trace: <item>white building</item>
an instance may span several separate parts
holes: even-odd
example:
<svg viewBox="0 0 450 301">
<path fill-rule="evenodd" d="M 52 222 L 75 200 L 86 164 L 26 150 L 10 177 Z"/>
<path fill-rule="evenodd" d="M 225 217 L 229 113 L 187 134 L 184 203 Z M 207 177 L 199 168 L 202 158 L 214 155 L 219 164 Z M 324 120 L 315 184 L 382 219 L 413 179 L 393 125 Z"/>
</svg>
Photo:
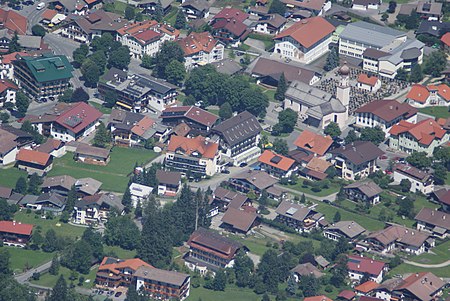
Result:
<svg viewBox="0 0 450 301">
<path fill-rule="evenodd" d="M 357 10 L 361 10 L 365 11 L 370 9 L 377 10 L 378 10 L 380 4 L 380 0 L 353 0 L 352 7 L 352 9 Z"/>
<path fill-rule="evenodd" d="M 418 84 L 414 84 L 411 88 L 406 97 L 409 104 L 415 107 L 420 108 L 431 106 L 450 106 L 450 87 L 446 84 L 443 83 L 438 85 L 430 85 L 426 86 Z"/>
<path fill-rule="evenodd" d="M 178 41 L 178 43 L 184 51 L 185 61 L 185 66 L 187 69 L 191 69 L 197 66 L 208 64 L 222 60 L 224 57 L 224 45 L 220 42 L 212 37 L 212 36 L 209 32 L 205 32 L 199 33 L 193 32 L 184 38 Z"/>
<path fill-rule="evenodd" d="M 419 192 L 427 195 L 434 191 L 434 184 L 432 174 L 426 171 L 420 170 L 412 166 L 405 164 L 396 164 L 394 167 L 393 177 L 395 183 L 399 183 L 405 179 L 411 182 L 411 186 L 410 190 L 413 194 Z"/>
<path fill-rule="evenodd" d="M 152 187 L 147 186 L 135 183 L 133 183 L 129 186 L 129 190 L 131 195 L 132 203 L 133 207 L 136 207 L 137 203 L 140 202 L 142 203 L 147 200 L 151 193 L 152 193 L 153 189 Z"/>
<path fill-rule="evenodd" d="M 361 279 L 366 275 L 370 276 L 370 280 L 374 281 L 381 284 L 383 278 L 384 272 L 386 268 L 386 264 L 384 262 L 375 260 L 374 259 L 361 256 L 357 255 L 348 255 L 348 261 L 347 265 L 349 277 L 352 281 L 356 282 L 360 282 Z"/>
<path fill-rule="evenodd" d="M 374 93 L 378 91 L 381 87 L 381 81 L 378 77 L 374 76 L 371 76 L 364 73 L 361 73 L 358 77 L 356 87 L 360 89 L 366 90 L 366 91 Z"/>
<path fill-rule="evenodd" d="M 327 53 L 329 50 L 329 46 L 335 27 L 323 18 L 321 17 L 314 17 L 309 19 L 301 20 L 283 31 L 275 37 L 274 55 L 278 56 L 278 57 L 292 60 L 308 64 Z"/>
</svg>

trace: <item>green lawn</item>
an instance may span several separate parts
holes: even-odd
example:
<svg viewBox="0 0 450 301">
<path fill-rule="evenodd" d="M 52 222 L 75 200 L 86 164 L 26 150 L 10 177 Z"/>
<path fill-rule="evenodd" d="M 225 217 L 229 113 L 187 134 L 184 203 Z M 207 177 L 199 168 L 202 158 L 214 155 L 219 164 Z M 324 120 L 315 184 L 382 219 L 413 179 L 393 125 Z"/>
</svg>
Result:
<svg viewBox="0 0 450 301">
<path fill-rule="evenodd" d="M 10 255 L 10 267 L 14 272 L 19 273 L 23 271 L 25 267 L 28 267 L 29 269 L 34 268 L 46 262 L 50 261 L 53 257 L 53 253 L 48 253 L 41 251 L 26 250 L 21 248 L 11 247 L 4 246 L 4 248 L 8 250 Z"/>
<path fill-rule="evenodd" d="M 308 194 L 320 197 L 328 196 L 329 195 L 338 192 L 340 189 L 340 185 L 336 183 L 330 182 L 329 188 L 323 189 L 319 192 L 315 192 L 311 190 L 312 186 L 304 186 L 303 181 L 303 180 L 299 180 L 297 184 L 293 185 L 283 185 L 286 187 L 299 191 L 299 192 Z"/>
<path fill-rule="evenodd" d="M 11 168 L 0 169 L 0 186 L 11 187 L 9 188 L 14 188 L 17 180 L 18 179 L 22 176 L 26 178 L 27 177 L 27 173 L 26 172 L 13 167 L 9 167 Z"/>
<path fill-rule="evenodd" d="M 334 216 L 337 211 L 339 211 L 341 215 L 341 220 L 350 220 L 358 222 L 361 226 L 368 230 L 373 231 L 379 230 L 384 228 L 384 222 L 368 217 L 361 218 L 360 214 L 353 213 L 340 208 L 335 207 L 322 202 L 319 202 L 316 208 L 317 211 L 325 215 L 325 216 L 328 221 L 332 221 Z"/>
<path fill-rule="evenodd" d="M 53 287 L 56 283 L 61 274 L 62 275 L 63 275 L 67 282 L 71 282 L 72 281 L 68 279 L 71 275 L 71 270 L 61 266 L 59 270 L 59 274 L 57 275 L 52 275 L 48 273 L 45 273 L 41 275 L 39 280 L 32 280 L 30 281 L 31 283 L 47 287 Z M 91 280 L 88 282 L 83 282 L 83 287 L 87 288 L 91 288 L 93 286 L 97 269 L 97 268 L 90 270 L 89 274 L 86 275 L 77 273 L 78 275 L 78 279 L 73 281 L 74 285 L 77 285 L 79 277 L 84 277 L 85 280 Z"/>
<path fill-rule="evenodd" d="M 438 118 L 448 118 L 450 117 L 450 113 L 448 107 L 442 106 L 436 106 L 432 107 L 420 108 L 419 111 L 425 114 L 428 114 L 434 116 Z"/>
<path fill-rule="evenodd" d="M 74 239 L 81 237 L 83 233 L 86 228 L 84 227 L 80 227 L 67 224 L 61 222 L 56 218 L 52 220 L 44 219 L 34 213 L 27 214 L 25 211 L 20 211 L 15 214 L 14 219 L 23 223 L 32 224 L 36 226 L 40 226 L 42 229 L 42 236 L 50 229 L 54 229 L 57 234 L 63 236 L 70 237 Z"/>
<path fill-rule="evenodd" d="M 88 103 L 97 109 L 104 114 L 110 114 L 112 110 L 111 108 L 104 107 L 104 106 L 96 102 L 91 101 L 91 102 Z"/>
<path fill-rule="evenodd" d="M 168 14 L 164 17 L 164 21 L 168 23 L 173 26 L 174 25 L 176 20 L 176 16 L 178 12 L 178 7 L 174 6 L 173 6 Z"/>
<path fill-rule="evenodd" d="M 425 253 L 418 256 L 412 256 L 410 260 L 415 262 L 429 264 L 438 264 L 446 261 L 450 259 L 450 240 L 447 241 L 442 243 L 432 249 L 432 253 Z M 448 267 L 449 271 L 450 274 L 450 267 Z"/>
<path fill-rule="evenodd" d="M 143 149 L 122 148 L 116 147 L 112 149 L 111 155 L 111 159 L 107 166 L 101 166 L 85 164 L 80 162 L 75 162 L 73 159 L 73 154 L 69 153 L 61 158 L 55 158 L 53 169 L 49 172 L 49 176 L 66 175 L 70 175 L 76 178 L 90 177 L 100 181 L 103 183 L 101 189 L 109 191 L 124 192 L 128 183 L 128 177 L 131 173 L 136 163 L 139 164 L 144 164 L 151 161 L 158 156 L 157 154 L 151 151 Z"/>
<path fill-rule="evenodd" d="M 402 275 L 408 273 L 427 272 L 431 272 L 437 276 L 440 277 L 449 278 L 450 276 L 450 269 L 447 265 L 447 267 L 439 268 L 423 268 L 403 263 L 390 271 L 388 275 L 393 276 L 397 274 L 401 274 Z"/>
<path fill-rule="evenodd" d="M 128 259 L 135 258 L 136 254 L 136 250 L 132 251 L 126 250 L 120 247 L 116 246 L 110 246 L 104 245 L 104 253 L 107 254 L 111 252 L 115 253 L 118 259 Z"/>
<path fill-rule="evenodd" d="M 190 295 L 187 301 L 196 301 L 200 300 L 205 301 L 260 301 L 263 295 L 258 295 L 250 289 L 246 288 L 241 288 L 234 286 L 227 286 L 225 291 L 214 291 L 206 289 L 202 287 L 194 288 L 191 285 Z M 298 299 L 292 298 L 288 298 L 289 301 L 299 300 Z M 271 300 L 275 299 L 272 295 Z"/>
</svg>

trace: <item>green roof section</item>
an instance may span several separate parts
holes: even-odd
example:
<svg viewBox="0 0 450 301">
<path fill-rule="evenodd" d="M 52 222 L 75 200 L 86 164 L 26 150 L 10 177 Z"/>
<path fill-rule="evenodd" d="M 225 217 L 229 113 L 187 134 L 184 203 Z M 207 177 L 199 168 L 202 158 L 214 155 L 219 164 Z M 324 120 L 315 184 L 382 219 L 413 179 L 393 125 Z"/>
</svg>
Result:
<svg viewBox="0 0 450 301">
<path fill-rule="evenodd" d="M 25 63 L 32 73 L 35 78 L 38 82 L 46 82 L 58 80 L 68 79 L 72 78 L 72 74 L 73 68 L 69 62 L 66 56 L 62 55 L 52 55 L 47 54 L 40 57 L 22 57 Z"/>
</svg>

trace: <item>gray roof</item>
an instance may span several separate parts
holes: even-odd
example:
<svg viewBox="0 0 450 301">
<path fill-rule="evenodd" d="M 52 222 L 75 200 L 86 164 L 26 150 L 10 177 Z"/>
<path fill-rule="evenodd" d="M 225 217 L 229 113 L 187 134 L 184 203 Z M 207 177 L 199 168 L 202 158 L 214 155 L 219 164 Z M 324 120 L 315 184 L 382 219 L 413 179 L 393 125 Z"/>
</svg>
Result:
<svg viewBox="0 0 450 301">
<path fill-rule="evenodd" d="M 440 211 L 435 210 L 431 208 L 422 208 L 422 210 L 416 215 L 415 220 L 424 222 L 446 230 L 446 231 L 450 231 L 450 214 Z"/>
<path fill-rule="evenodd" d="M 212 131 L 216 133 L 222 137 L 228 145 L 232 146 L 240 143 L 253 136 L 259 135 L 262 129 L 256 117 L 247 111 L 245 111 L 224 121 L 218 125 L 214 127 Z"/>
<path fill-rule="evenodd" d="M 121 202 L 122 198 L 112 193 L 100 193 L 102 194 L 97 194 L 90 196 L 84 197 L 83 199 L 79 200 L 74 204 L 78 208 L 89 208 L 97 206 L 101 206 L 102 204 L 106 204 L 112 207 L 116 208 L 120 211 L 122 211 L 124 207 Z"/>
<path fill-rule="evenodd" d="M 73 185 L 75 185 L 76 179 L 68 175 L 60 175 L 62 176 L 47 177 L 45 178 L 41 187 L 46 187 L 50 188 L 53 187 L 60 186 L 68 190 L 70 190 Z"/>
<path fill-rule="evenodd" d="M 258 189 L 263 190 L 261 189 L 266 189 L 271 186 L 278 182 L 278 179 L 275 178 L 271 176 L 267 173 L 263 171 L 262 171 L 248 170 L 250 171 L 245 171 L 231 178 L 242 180 L 245 180 L 256 187 Z"/>
<path fill-rule="evenodd" d="M 342 157 L 356 165 L 358 165 L 374 160 L 385 153 L 370 141 L 357 141 L 352 143 L 338 148 L 331 151 L 332 154 Z"/>
<path fill-rule="evenodd" d="M 144 115 L 128 111 L 126 111 L 118 109 L 113 109 L 109 117 L 108 121 L 109 125 L 114 125 L 114 127 L 119 129 L 126 130 L 130 130 L 140 121 L 146 116 Z"/>
<path fill-rule="evenodd" d="M 81 178 L 76 181 L 75 185 L 77 189 L 77 191 L 82 192 L 86 194 L 91 195 L 95 194 L 100 188 L 102 184 L 102 182 L 96 180 L 91 178 Z"/>
<path fill-rule="evenodd" d="M 215 62 L 213 62 L 212 65 L 215 66 L 216 70 L 220 73 L 231 75 L 235 74 L 242 70 L 242 66 L 237 62 L 235 60 L 229 59 L 225 59 Z"/>
<path fill-rule="evenodd" d="M 345 107 L 340 101 L 335 98 L 333 98 L 328 102 L 326 102 L 314 107 L 308 109 L 306 113 L 306 114 L 310 116 L 318 119 L 322 119 L 323 117 L 332 113 L 342 113 L 346 112 L 346 108 Z"/>
<path fill-rule="evenodd" d="M 373 197 L 379 194 L 383 191 L 376 183 L 371 180 L 365 180 L 357 182 L 348 185 L 343 188 L 350 189 L 354 189 L 352 188 L 358 189 L 368 197 Z"/>
<path fill-rule="evenodd" d="M 177 286 L 181 286 L 185 283 L 188 278 L 189 280 L 189 275 L 173 271 L 168 271 L 152 267 L 140 266 L 136 271 L 134 275 L 136 277 L 147 279 L 155 281 L 169 284 Z"/>
<path fill-rule="evenodd" d="M 37 204 L 45 202 L 49 202 L 60 208 L 64 207 L 66 199 L 65 197 L 60 195 L 56 193 L 42 193 L 35 202 L 35 204 Z"/>
<path fill-rule="evenodd" d="M 76 149 L 76 154 L 81 154 L 81 155 L 97 157 L 104 159 L 108 158 L 110 154 L 110 150 L 89 145 L 90 144 L 81 143 Z"/>
<path fill-rule="evenodd" d="M 185 7 L 190 6 L 195 9 L 199 11 L 205 11 L 209 10 L 210 5 L 208 1 L 204 0 L 186 0 L 185 2 L 181 4 L 181 7 Z"/>
<path fill-rule="evenodd" d="M 412 40 L 408 39 L 406 42 L 402 43 L 398 46 L 393 48 L 386 47 L 381 50 L 383 50 L 390 53 L 390 55 L 381 58 L 380 60 L 386 60 L 396 65 L 405 60 L 417 58 L 421 55 L 421 50 L 425 45 L 421 42 L 417 40 Z"/>
<path fill-rule="evenodd" d="M 112 81 L 108 81 L 106 85 L 113 86 L 117 90 L 133 96 L 137 98 L 144 96 L 148 93 L 153 91 L 160 94 L 165 94 L 172 90 L 176 90 L 178 88 L 176 86 L 165 81 L 148 75 L 136 74 L 130 78 L 120 82 Z"/>
<path fill-rule="evenodd" d="M 306 263 L 297 265 L 297 266 L 292 269 L 291 270 L 292 273 L 295 273 L 302 276 L 307 276 L 311 275 L 317 278 L 323 277 L 324 273 L 320 272 L 320 270 L 309 262 Z"/>
<path fill-rule="evenodd" d="M 158 3 L 158 0 L 142 0 L 137 2 L 139 6 L 148 4 L 155 5 Z M 163 9 L 167 9 L 174 1 L 175 0 L 161 0 L 161 5 Z"/>
<path fill-rule="evenodd" d="M 20 205 L 34 204 L 38 198 L 38 196 L 34 195 L 25 195 L 19 202 Z"/>
<path fill-rule="evenodd" d="M 156 173 L 156 179 L 157 177 L 159 184 L 179 185 L 181 181 L 181 173 L 179 172 L 167 171 L 161 170 L 157 170 Z"/>
<path fill-rule="evenodd" d="M 357 223 L 353 221 L 339 221 L 332 225 L 327 228 L 327 231 L 336 231 L 340 232 L 349 238 L 352 239 L 365 232 L 366 230 L 361 226 Z"/>
<path fill-rule="evenodd" d="M 357 42 L 362 43 L 368 46 L 370 45 L 376 48 L 381 48 L 393 42 L 395 39 L 406 35 L 406 33 L 401 31 L 397 30 L 384 26 L 374 24 L 362 21 L 359 21 L 354 23 L 348 24 L 344 30 L 340 35 L 340 39 L 346 39 Z"/>
<path fill-rule="evenodd" d="M 34 49 L 40 49 L 41 47 L 41 39 L 43 39 L 39 36 L 38 36 L 18 35 L 18 41 L 21 46 L 25 48 Z"/>
<path fill-rule="evenodd" d="M 298 221 L 303 221 L 306 217 L 311 216 L 309 217 L 315 216 L 316 220 L 320 219 L 323 215 L 313 210 L 309 208 L 299 204 L 292 203 L 288 201 L 282 201 L 279 205 L 276 210 L 276 213 L 280 215 L 289 217 Z"/>
<path fill-rule="evenodd" d="M 320 105 L 323 103 L 330 101 L 333 97 L 331 94 L 314 87 L 302 82 L 297 81 L 293 81 L 290 85 L 286 92 L 286 98 L 292 99 L 293 101 L 300 102 L 308 107 L 312 107 Z"/>
</svg>

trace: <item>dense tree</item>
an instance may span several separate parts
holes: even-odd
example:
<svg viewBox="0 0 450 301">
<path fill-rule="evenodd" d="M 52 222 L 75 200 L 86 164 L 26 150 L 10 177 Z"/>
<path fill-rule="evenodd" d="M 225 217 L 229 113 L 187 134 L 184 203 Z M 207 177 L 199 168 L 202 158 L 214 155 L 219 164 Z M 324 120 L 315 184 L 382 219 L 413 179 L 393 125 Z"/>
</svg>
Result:
<svg viewBox="0 0 450 301">
<path fill-rule="evenodd" d="M 27 179 L 21 176 L 16 182 L 15 186 L 14 191 L 21 194 L 26 194 L 28 189 Z"/>
<path fill-rule="evenodd" d="M 300 277 L 302 278 L 299 284 L 299 288 L 302 290 L 304 297 L 307 297 L 316 296 L 320 288 L 320 284 L 318 279 L 313 275 L 308 275 Z"/>
<path fill-rule="evenodd" d="M 361 131 L 360 140 L 365 141 L 369 141 L 377 145 L 381 144 L 385 139 L 385 134 L 381 127 L 377 126 L 372 128 L 370 127 L 365 127 L 361 129 Z"/>
<path fill-rule="evenodd" d="M 88 94 L 83 88 L 79 87 L 75 89 L 72 95 L 71 100 L 73 102 L 85 102 L 87 103 L 89 99 L 89 95 Z"/>
<path fill-rule="evenodd" d="M 405 81 L 409 80 L 408 77 L 409 77 L 408 72 L 403 68 L 401 68 L 397 70 L 397 73 L 395 77 L 398 80 Z"/>
<path fill-rule="evenodd" d="M 143 18 L 143 13 L 141 12 L 137 12 L 135 16 L 135 20 L 136 22 L 140 22 L 143 21 L 144 17 Z"/>
<path fill-rule="evenodd" d="M 93 228 L 89 227 L 83 232 L 82 239 L 90 245 L 92 254 L 92 257 L 98 261 L 100 261 L 104 257 L 104 253 L 102 241 L 102 234 L 94 230 Z"/>
<path fill-rule="evenodd" d="M 187 23 L 186 21 L 186 17 L 182 9 L 179 9 L 177 14 L 174 26 L 177 29 L 183 29 L 185 28 Z"/>
<path fill-rule="evenodd" d="M 93 140 L 93 145 L 97 147 L 105 148 L 108 147 L 111 141 L 111 133 L 107 130 L 105 125 L 101 122 L 100 123 L 96 131 L 96 133 Z"/>
<path fill-rule="evenodd" d="M 417 13 L 416 10 L 413 10 L 411 14 L 409 16 L 400 14 L 397 15 L 397 19 L 396 23 L 400 25 L 404 25 L 406 29 L 408 29 L 409 30 L 418 28 L 418 27 L 420 23 L 420 17 Z"/>
<path fill-rule="evenodd" d="M 340 221 L 341 220 L 341 216 L 340 211 L 336 211 L 336 212 L 333 218 L 333 222 L 335 222 L 335 223 Z"/>
<path fill-rule="evenodd" d="M 7 112 L 0 112 L 0 123 L 3 124 L 7 124 L 9 122 L 10 114 Z"/>
<path fill-rule="evenodd" d="M 267 11 L 271 14 L 278 14 L 282 16 L 284 16 L 286 11 L 286 5 L 279 0 L 273 0 L 269 8 L 269 11 Z"/>
<path fill-rule="evenodd" d="M 6 275 L 2 275 L 4 276 L 0 276 L 0 280 L 1 284 L 0 289 L 0 300 L 5 301 L 35 301 L 36 297 L 33 290 L 30 290 L 29 286 L 19 284 L 12 276 Z"/>
<path fill-rule="evenodd" d="M 415 151 L 405 159 L 410 164 L 420 169 L 424 169 L 430 167 L 432 162 L 432 159 L 428 157 L 426 153 L 424 152 L 419 152 Z"/>
<path fill-rule="evenodd" d="M 43 135 L 39 134 L 39 133 L 36 128 L 32 125 L 30 121 L 27 120 L 22 123 L 21 130 L 22 130 L 32 135 L 33 139 L 33 140 L 36 144 L 40 144 L 44 142 L 45 138 Z"/>
<path fill-rule="evenodd" d="M 175 85 L 181 86 L 185 78 L 186 74 L 186 72 L 184 64 L 176 60 L 173 60 L 166 66 L 165 71 L 165 77 L 167 81 Z"/>
<path fill-rule="evenodd" d="M 324 134 L 331 136 L 333 139 L 338 137 L 341 135 L 341 131 L 338 124 L 334 122 L 330 122 L 325 128 L 324 130 Z"/>
<path fill-rule="evenodd" d="M 0 198 L 0 220 L 11 220 L 14 216 L 14 215 L 18 208 L 16 205 L 12 204 L 8 204 L 7 200 Z"/>
<path fill-rule="evenodd" d="M 159 209 L 159 203 L 151 196 L 144 209 L 143 224 L 140 241 L 137 251 L 138 257 L 156 267 L 165 267 L 170 264 L 172 255 L 172 244 L 171 237 L 166 230 L 171 226 L 163 215 L 161 209 Z"/>
<path fill-rule="evenodd" d="M 138 244 L 139 230 L 136 224 L 127 216 L 113 216 L 108 219 L 105 230 L 104 235 L 104 239 L 106 244 L 114 246 L 118 246 L 124 249 L 129 250 L 133 250 L 137 248 Z"/>
<path fill-rule="evenodd" d="M 136 290 L 136 289 L 135 285 L 130 285 L 129 289 L 128 287 L 126 298 L 125 301 L 147 301 L 148 299 L 148 297 L 139 294 Z"/>
<path fill-rule="evenodd" d="M 298 118 L 298 113 L 293 110 L 289 108 L 287 108 L 279 113 L 278 118 L 278 123 L 273 127 L 273 131 L 277 133 L 277 134 L 282 133 L 289 133 L 293 132 L 295 126 Z"/>
<path fill-rule="evenodd" d="M 161 0 L 158 0 L 155 6 L 155 8 L 153 14 L 153 18 L 159 23 L 163 21 L 164 15 L 163 6 L 162 8 Z"/>
<path fill-rule="evenodd" d="M 184 52 L 179 44 L 173 41 L 165 41 L 161 47 L 159 52 L 156 55 L 154 60 L 155 64 L 154 68 L 155 76 L 162 78 L 166 78 L 166 67 L 174 60 L 184 64 Z"/>
<path fill-rule="evenodd" d="M 249 285 L 251 281 L 252 274 L 254 269 L 254 265 L 252 260 L 244 253 L 246 252 L 239 252 L 237 256 L 236 255 L 235 263 L 233 267 L 236 277 L 236 285 L 240 287 L 245 287 Z"/>
<path fill-rule="evenodd" d="M 125 13 L 124 15 L 127 20 L 133 20 L 135 17 L 135 10 L 133 6 L 129 5 L 127 5 L 125 9 Z"/>
<path fill-rule="evenodd" d="M 330 71 L 338 67 L 339 65 L 339 58 L 338 47 L 335 47 L 330 50 L 330 51 L 327 58 L 326 63 L 323 68 L 324 68 L 325 71 Z"/>
<path fill-rule="evenodd" d="M 444 185 L 447 177 L 447 169 L 444 165 L 440 164 L 435 164 L 433 168 L 434 170 L 433 176 L 434 180 L 434 183 L 437 185 Z"/>
<path fill-rule="evenodd" d="M 140 66 L 147 69 L 151 69 L 153 65 L 153 58 L 151 56 L 147 55 L 143 55 Z"/>
<path fill-rule="evenodd" d="M 282 73 L 278 81 L 278 83 L 276 91 L 274 96 L 275 100 L 282 101 L 284 101 L 286 92 L 288 87 L 284 73 Z"/>
<path fill-rule="evenodd" d="M 18 112 L 20 116 L 24 116 L 26 113 L 28 109 L 30 103 L 30 99 L 21 91 L 18 91 L 16 94 L 16 107 Z"/>
<path fill-rule="evenodd" d="M 97 84 L 100 78 L 101 73 L 99 69 L 97 64 L 90 59 L 86 59 L 83 63 L 81 67 L 81 72 L 84 79 L 87 85 L 91 87 L 95 87 Z"/>
<path fill-rule="evenodd" d="M 28 192 L 31 194 L 35 195 L 39 195 L 40 193 L 40 186 L 42 183 L 43 182 L 41 177 L 38 176 L 37 173 L 33 173 L 30 177 L 29 179 L 28 188 Z"/>
<path fill-rule="evenodd" d="M 100 73 L 100 75 L 103 74 L 104 71 L 107 65 L 108 59 L 106 55 L 105 51 L 101 50 L 95 52 L 87 58 L 96 64 Z"/>
<path fill-rule="evenodd" d="M 269 104 L 269 100 L 267 95 L 263 93 L 260 89 L 256 88 L 249 88 L 244 90 L 241 96 L 241 111 L 246 110 L 254 115 L 259 117 L 264 118 L 266 114 L 266 109 Z"/>
<path fill-rule="evenodd" d="M 391 14 L 395 12 L 397 6 L 397 2 L 395 1 L 391 1 L 390 0 L 389 5 L 387 12 Z"/>
<path fill-rule="evenodd" d="M 414 209 L 414 201 L 409 197 L 399 197 L 397 201 L 399 207 L 397 211 L 397 215 L 400 216 L 404 216 L 413 219 L 415 214 Z"/>
<path fill-rule="evenodd" d="M 402 179 L 400 182 L 400 187 L 403 193 L 404 192 L 409 192 L 410 188 L 411 190 L 411 185 L 412 185 L 410 181 L 407 179 Z"/>
<path fill-rule="evenodd" d="M 422 69 L 421 65 L 417 64 L 415 64 L 412 69 L 411 72 L 409 79 L 409 81 L 416 83 L 420 82 L 423 78 Z"/>
<path fill-rule="evenodd" d="M 128 47 L 126 46 L 120 46 L 119 48 L 111 52 L 109 56 L 108 63 L 110 66 L 115 67 L 122 70 L 127 69 L 130 62 L 130 51 Z"/>
<path fill-rule="evenodd" d="M 90 45 L 93 51 L 93 52 L 100 51 L 105 51 L 103 52 L 108 53 L 112 50 L 116 48 L 120 45 L 121 45 L 119 41 L 118 45 L 115 43 L 114 38 L 110 33 L 103 33 L 100 37 L 96 37 L 92 40 L 91 45 Z"/>
<path fill-rule="evenodd" d="M 42 246 L 42 250 L 45 252 L 51 253 L 56 251 L 60 251 L 64 249 L 65 248 L 67 244 L 67 240 L 62 237 L 58 236 L 57 236 L 56 232 L 52 229 L 49 229 L 45 234 L 45 235 Z"/>
<path fill-rule="evenodd" d="M 442 51 L 436 51 L 431 53 L 426 57 L 425 57 L 423 65 L 423 72 L 428 75 L 430 75 L 433 77 L 437 77 L 441 76 L 441 72 L 445 69 L 447 60 L 446 59 L 446 54 Z"/>
<path fill-rule="evenodd" d="M 67 284 L 63 276 L 61 275 L 58 279 L 57 283 L 56 283 L 51 292 L 49 297 L 48 297 L 47 301 L 71 301 L 68 297 L 68 289 Z"/>
<path fill-rule="evenodd" d="M 122 206 L 123 204 L 125 208 L 123 209 L 128 213 L 132 211 L 132 206 L 133 208 L 132 202 L 130 188 L 128 187 L 125 192 L 122 198 Z"/>
<path fill-rule="evenodd" d="M 3 275 L 7 275 L 11 274 L 11 271 L 9 266 L 10 262 L 10 254 L 8 250 L 4 248 L 0 248 L 0 276 Z"/>
<path fill-rule="evenodd" d="M 82 239 L 73 244 L 69 248 L 65 250 L 64 256 L 62 258 L 61 264 L 70 269 L 78 272 L 84 274 L 88 274 L 90 269 L 92 260 L 93 260 L 92 253 L 92 248 L 89 243 Z"/>
<path fill-rule="evenodd" d="M 345 138 L 345 140 L 344 138 L 346 144 L 349 144 L 358 140 L 360 138 L 357 135 L 355 130 L 350 130 Z"/>
<path fill-rule="evenodd" d="M 73 92 L 74 92 L 73 90 L 69 88 L 70 89 L 66 89 L 63 94 L 58 97 L 58 101 L 66 103 L 68 103 L 72 101 Z"/>
<path fill-rule="evenodd" d="M 52 260 L 52 261 L 51 265 L 49 269 L 49 273 L 52 275 L 58 275 L 59 273 L 60 264 L 58 256 L 54 256 Z"/>
<path fill-rule="evenodd" d="M 220 106 L 219 115 L 222 120 L 225 120 L 231 118 L 233 114 L 233 111 L 231 106 L 229 102 L 225 102 Z"/>
<path fill-rule="evenodd" d="M 348 274 L 347 263 L 348 260 L 346 254 L 342 254 L 337 257 L 335 266 L 331 271 L 332 276 L 330 279 L 330 283 L 336 287 L 340 287 L 345 284 L 345 278 L 346 280 Z"/>
<path fill-rule="evenodd" d="M 215 291 L 224 291 L 226 287 L 227 277 L 223 269 L 217 271 L 214 278 L 212 279 L 207 283 L 205 285 L 206 288 L 211 289 Z"/>
<path fill-rule="evenodd" d="M 286 140 L 280 138 L 276 138 L 273 142 L 273 150 L 277 153 L 281 154 L 282 155 L 287 155 L 289 151 L 289 148 L 287 144 Z"/>
<path fill-rule="evenodd" d="M 80 67 L 86 59 L 89 52 L 89 48 L 86 44 L 82 43 L 83 44 L 80 44 L 79 48 L 75 49 L 72 54 L 74 62 L 76 65 L 76 67 Z"/>
<path fill-rule="evenodd" d="M 17 33 L 18 32 L 15 32 L 9 44 L 8 52 L 11 53 L 18 52 L 22 50 L 22 48 L 20 44 L 19 43 L 19 39 Z"/>
<path fill-rule="evenodd" d="M 46 33 L 45 29 L 43 28 L 45 27 L 43 27 L 38 24 L 37 24 L 33 26 L 32 27 L 32 35 L 37 36 L 44 37 Z"/>
</svg>

